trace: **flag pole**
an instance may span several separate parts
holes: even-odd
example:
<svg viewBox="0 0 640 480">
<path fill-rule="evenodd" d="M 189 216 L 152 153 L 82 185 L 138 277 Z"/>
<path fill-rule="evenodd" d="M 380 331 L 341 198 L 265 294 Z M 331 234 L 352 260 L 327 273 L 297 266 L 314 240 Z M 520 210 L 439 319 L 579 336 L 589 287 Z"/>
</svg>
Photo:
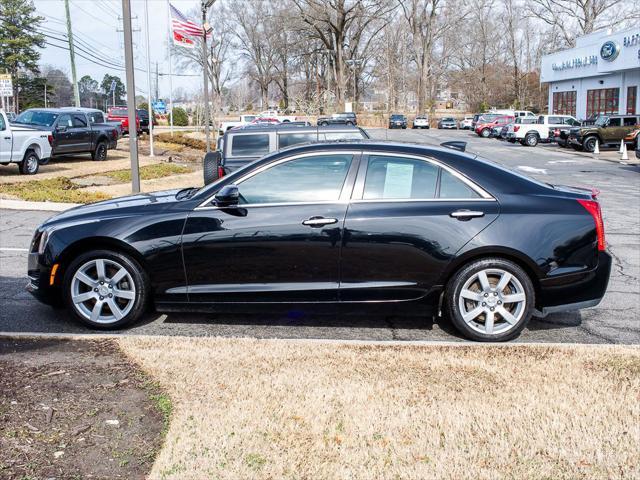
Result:
<svg viewBox="0 0 640 480">
<path fill-rule="evenodd" d="M 173 104 L 172 81 L 172 61 L 171 46 L 173 41 L 172 34 L 171 21 L 171 17 L 169 5 L 169 1 L 167 0 L 168 25 L 169 35 L 168 51 L 169 57 L 169 108 L 170 130 L 171 136 L 173 136 Z"/>
<path fill-rule="evenodd" d="M 148 0 L 145 0 L 144 4 L 146 39 L 147 70 L 148 92 L 148 114 L 149 118 L 148 122 L 150 146 L 150 156 L 154 158 L 153 133 L 153 122 L 154 116 L 152 106 L 150 66 L 150 52 L 149 29 Z"/>
</svg>

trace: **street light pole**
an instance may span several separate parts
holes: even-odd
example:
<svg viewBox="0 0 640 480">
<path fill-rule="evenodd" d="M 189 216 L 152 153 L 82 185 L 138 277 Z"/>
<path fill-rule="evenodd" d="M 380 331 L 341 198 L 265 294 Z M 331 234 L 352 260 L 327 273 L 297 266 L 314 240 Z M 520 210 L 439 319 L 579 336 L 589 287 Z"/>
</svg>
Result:
<svg viewBox="0 0 640 480">
<path fill-rule="evenodd" d="M 137 128 L 135 104 L 135 90 L 132 34 L 130 0 L 122 0 L 124 35 L 125 60 L 127 91 L 127 106 L 129 130 L 129 145 L 131 165 L 132 193 L 140 193 L 140 182 L 137 137 Z"/>
<path fill-rule="evenodd" d="M 202 44 L 203 66 L 204 99 L 205 105 L 205 126 L 206 148 L 207 153 L 211 151 L 210 132 L 209 120 L 210 120 L 209 100 L 208 83 L 208 68 L 209 62 L 208 62 L 207 39 L 208 28 L 207 21 L 207 10 L 216 0 L 203 0 L 201 5 L 202 9 L 202 18 L 203 40 Z"/>
</svg>

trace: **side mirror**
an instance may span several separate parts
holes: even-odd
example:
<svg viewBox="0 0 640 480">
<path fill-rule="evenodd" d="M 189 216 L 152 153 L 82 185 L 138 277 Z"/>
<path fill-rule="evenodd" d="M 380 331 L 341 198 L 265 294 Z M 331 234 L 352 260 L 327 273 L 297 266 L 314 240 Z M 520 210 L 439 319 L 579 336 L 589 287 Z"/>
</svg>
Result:
<svg viewBox="0 0 640 480">
<path fill-rule="evenodd" d="M 237 185 L 225 185 L 214 197 L 214 201 L 217 207 L 228 207 L 238 205 L 240 195 Z"/>
</svg>

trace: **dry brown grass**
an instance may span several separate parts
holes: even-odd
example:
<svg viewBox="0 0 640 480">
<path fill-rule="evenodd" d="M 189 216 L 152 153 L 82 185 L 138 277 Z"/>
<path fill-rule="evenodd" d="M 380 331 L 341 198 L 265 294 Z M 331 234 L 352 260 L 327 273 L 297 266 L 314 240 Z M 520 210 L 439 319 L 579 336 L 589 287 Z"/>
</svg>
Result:
<svg viewBox="0 0 640 480">
<path fill-rule="evenodd" d="M 198 479 L 209 478 L 232 479 L 410 479 L 638 478 L 640 451 L 640 350 L 628 347 L 476 347 L 347 345 L 269 340 L 198 339 L 129 337 L 119 340 L 123 350 L 160 381 L 173 400 L 174 410 L 166 442 L 154 465 L 150 478 Z"/>
</svg>

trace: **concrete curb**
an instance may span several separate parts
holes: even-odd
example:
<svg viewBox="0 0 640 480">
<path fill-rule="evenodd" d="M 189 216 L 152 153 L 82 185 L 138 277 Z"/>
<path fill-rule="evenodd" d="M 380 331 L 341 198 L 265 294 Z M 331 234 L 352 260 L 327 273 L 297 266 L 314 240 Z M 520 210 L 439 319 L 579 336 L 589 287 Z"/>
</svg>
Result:
<svg viewBox="0 0 640 480">
<path fill-rule="evenodd" d="M 44 211 L 61 212 L 81 205 L 82 204 L 68 203 L 44 202 L 38 202 L 18 200 L 0 199 L 0 209 L 19 210 Z"/>
<path fill-rule="evenodd" d="M 179 338 L 185 340 L 195 340 L 207 338 L 212 339 L 241 340 L 273 342 L 340 345 L 411 346 L 464 347 L 482 348 L 487 347 L 515 348 L 520 347 L 549 347 L 560 348 L 587 347 L 599 348 L 620 347 L 640 349 L 640 345 L 632 344 L 597 343 L 518 342 L 487 342 L 483 343 L 467 341 L 417 340 L 364 340 L 342 339 L 304 338 L 299 339 L 285 338 L 224 337 L 214 336 L 152 335 L 119 333 L 90 333 L 86 334 L 78 333 L 48 333 L 44 332 L 22 333 L 4 332 L 0 331 L 0 338 L 11 338 L 20 339 L 39 338 L 75 340 L 94 340 L 132 338 L 150 339 Z"/>
</svg>

